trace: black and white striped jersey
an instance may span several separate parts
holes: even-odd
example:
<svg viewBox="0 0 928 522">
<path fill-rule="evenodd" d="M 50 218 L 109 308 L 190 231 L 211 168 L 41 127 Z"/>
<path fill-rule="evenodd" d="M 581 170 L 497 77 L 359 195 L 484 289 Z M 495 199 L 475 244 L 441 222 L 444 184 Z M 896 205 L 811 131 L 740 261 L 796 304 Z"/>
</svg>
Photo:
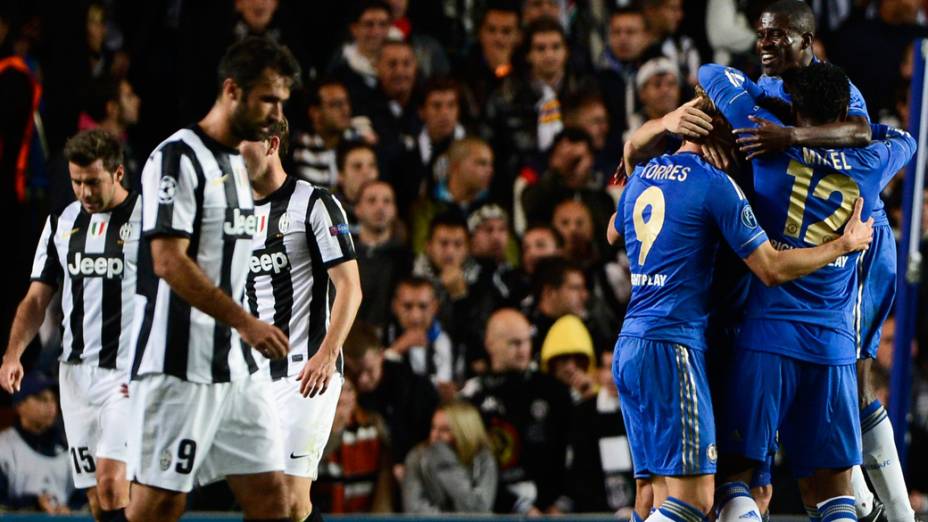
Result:
<svg viewBox="0 0 928 522">
<path fill-rule="evenodd" d="M 244 378 L 258 369 L 251 349 L 244 344 L 235 330 L 187 303 L 153 272 L 150 241 L 157 237 L 180 237 L 189 239 L 188 255 L 196 262 L 211 282 L 239 303 L 243 294 L 256 222 L 250 185 L 244 164 L 238 150 L 218 143 L 195 126 L 178 131 L 158 146 L 148 159 L 142 173 L 142 240 L 140 246 L 136 314 L 134 325 L 135 350 L 132 366 L 132 379 L 147 374 L 168 374 L 190 382 L 208 383 L 227 382 Z"/>
<path fill-rule="evenodd" d="M 356 258 L 344 211 L 339 202 L 328 191 L 288 176 L 285 183 L 266 199 L 255 202 L 256 231 L 254 236 L 246 292 L 247 305 L 253 315 L 278 327 L 290 337 L 290 351 L 287 358 L 269 362 L 269 372 L 273 379 L 297 375 L 305 363 L 318 349 L 327 332 L 330 310 L 330 282 L 327 270 L 340 263 Z M 338 367 L 341 372 L 342 362 L 340 357 Z"/>
<path fill-rule="evenodd" d="M 298 133 L 291 142 L 291 155 L 294 171 L 297 177 L 320 187 L 330 189 L 336 186 L 338 171 L 336 161 L 336 150 L 327 148 L 320 135 L 307 133 Z"/>
<path fill-rule="evenodd" d="M 89 213 L 76 201 L 67 206 L 60 214 L 53 214 L 48 217 L 37 247 L 31 274 L 32 280 L 61 288 L 61 304 L 63 313 L 62 362 L 88 364 L 110 369 L 128 370 L 131 347 L 131 331 L 136 283 L 136 262 L 141 230 L 141 202 L 138 194 L 130 193 L 126 200 L 108 212 Z"/>
</svg>

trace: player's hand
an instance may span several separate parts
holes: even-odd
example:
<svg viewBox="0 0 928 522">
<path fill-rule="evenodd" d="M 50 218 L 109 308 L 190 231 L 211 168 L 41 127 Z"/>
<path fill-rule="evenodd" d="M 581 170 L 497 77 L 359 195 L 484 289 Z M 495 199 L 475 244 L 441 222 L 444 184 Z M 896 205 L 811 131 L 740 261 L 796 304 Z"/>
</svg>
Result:
<svg viewBox="0 0 928 522">
<path fill-rule="evenodd" d="M 747 116 L 750 120 L 758 124 L 758 127 L 734 129 L 732 132 L 739 137 L 736 141 L 741 152 L 745 154 L 748 161 L 762 155 L 784 150 L 794 144 L 794 131 L 792 127 L 786 127 L 775 124 L 765 119 L 754 116 Z"/>
<path fill-rule="evenodd" d="M 16 359 L 4 357 L 0 366 L 0 385 L 7 393 L 12 394 L 19 391 L 24 374 L 22 365 L 18 358 Z"/>
<path fill-rule="evenodd" d="M 289 341 L 287 337 L 281 330 L 274 326 L 250 316 L 248 321 L 237 330 L 243 341 L 253 347 L 268 359 L 279 359 L 285 357 L 289 351 Z"/>
<path fill-rule="evenodd" d="M 730 147 L 720 141 L 711 139 L 700 145 L 703 157 L 712 165 L 723 171 L 728 171 L 734 161 Z"/>
<path fill-rule="evenodd" d="M 680 135 L 684 138 L 698 138 L 708 136 L 713 129 L 711 117 L 701 110 L 695 107 L 699 100 L 693 99 L 662 117 L 662 125 L 667 132 Z"/>
<path fill-rule="evenodd" d="M 333 375 L 336 371 L 337 353 L 323 345 L 318 350 L 306 363 L 301 370 L 298 377 L 300 381 L 300 392 L 303 397 L 314 397 L 317 393 L 321 395 L 326 391 Z"/>
<path fill-rule="evenodd" d="M 866 250 L 872 240 L 873 232 L 872 228 L 874 219 L 872 217 L 865 222 L 861 222 L 861 215 L 864 199 L 859 197 L 855 203 L 853 213 L 846 224 L 842 239 L 845 244 L 845 248 L 848 252 L 852 252 Z"/>
</svg>

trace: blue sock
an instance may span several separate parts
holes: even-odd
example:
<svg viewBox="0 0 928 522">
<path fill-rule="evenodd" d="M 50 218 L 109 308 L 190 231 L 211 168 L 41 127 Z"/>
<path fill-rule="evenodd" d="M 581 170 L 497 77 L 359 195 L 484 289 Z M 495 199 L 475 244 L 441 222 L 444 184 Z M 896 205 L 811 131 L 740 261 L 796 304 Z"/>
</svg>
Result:
<svg viewBox="0 0 928 522">
<path fill-rule="evenodd" d="M 820 513 L 816 507 L 804 506 L 810 521 L 811 522 L 821 522 L 822 518 Z"/>
<path fill-rule="evenodd" d="M 821 522 L 827 522 L 850 520 L 857 521 L 857 517 L 855 505 L 855 500 L 853 496 L 839 496 L 827 500 L 817 505 L 818 510 L 821 514 Z"/>
<path fill-rule="evenodd" d="M 660 507 L 659 510 L 662 515 L 676 522 L 708 522 L 706 515 L 699 509 L 685 502 L 673 497 L 668 497 Z"/>
<path fill-rule="evenodd" d="M 632 511 L 630 522 L 645 522 L 641 518 L 636 511 Z"/>
</svg>

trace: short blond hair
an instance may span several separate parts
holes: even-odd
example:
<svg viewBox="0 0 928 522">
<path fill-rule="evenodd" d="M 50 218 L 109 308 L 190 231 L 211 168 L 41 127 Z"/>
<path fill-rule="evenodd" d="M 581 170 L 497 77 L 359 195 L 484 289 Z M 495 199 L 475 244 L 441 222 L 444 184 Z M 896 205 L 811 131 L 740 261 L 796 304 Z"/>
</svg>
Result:
<svg viewBox="0 0 928 522">
<path fill-rule="evenodd" d="M 478 137 L 472 136 L 468 136 L 454 141 L 450 146 L 447 153 L 448 157 L 449 173 L 451 168 L 461 162 L 477 148 L 480 147 L 490 149 L 489 144 L 484 140 Z"/>
</svg>

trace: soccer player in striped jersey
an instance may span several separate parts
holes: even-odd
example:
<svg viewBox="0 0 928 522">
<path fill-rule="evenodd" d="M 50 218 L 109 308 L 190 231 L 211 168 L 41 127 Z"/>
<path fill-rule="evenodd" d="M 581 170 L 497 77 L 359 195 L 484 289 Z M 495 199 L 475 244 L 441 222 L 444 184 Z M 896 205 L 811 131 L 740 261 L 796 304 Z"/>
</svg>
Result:
<svg viewBox="0 0 928 522">
<path fill-rule="evenodd" d="M 95 517 L 100 521 L 117 520 L 129 500 L 129 485 L 126 479 L 126 433 L 121 424 L 129 413 L 128 400 L 119 391 L 128 378 L 131 321 L 133 316 L 138 244 L 141 231 L 141 205 L 138 194 L 128 192 L 123 185 L 123 152 L 118 139 L 100 129 L 80 132 L 67 142 L 64 151 L 76 200 L 61 211 L 48 217 L 37 247 L 28 293 L 19 305 L 0 371 L 0 386 L 11 394 L 19 389 L 24 374 L 20 358 L 45 318 L 46 310 L 57 289 L 61 289 L 63 351 L 60 357 L 59 380 L 62 411 L 73 467 L 73 478 L 76 488 L 88 488 L 88 500 Z"/>
<path fill-rule="evenodd" d="M 255 318 L 241 306 L 257 221 L 247 171 L 237 147 L 244 140 L 261 139 L 283 116 L 283 106 L 299 76 L 299 66 L 289 50 L 266 38 L 249 37 L 231 46 L 220 62 L 218 95 L 209 113 L 196 124 L 173 134 L 151 154 L 142 172 L 142 238 L 140 243 L 136 315 L 133 328 L 134 349 L 129 390 L 131 405 L 128 472 L 135 482 L 126 517 L 132 521 L 148 520 L 169 521 L 180 519 L 187 494 L 195 484 L 206 484 L 225 477 L 243 509 L 245 520 L 288 521 L 279 423 L 268 380 L 251 377 L 259 368 L 249 344 L 267 358 L 281 358 L 288 352 L 288 337 L 277 328 Z"/>
<path fill-rule="evenodd" d="M 859 221 L 860 201 L 842 236 L 815 248 L 780 252 L 769 242 L 739 186 L 724 172 L 710 165 L 701 155 L 700 138 L 689 137 L 675 154 L 664 154 L 635 169 L 619 201 L 617 212 L 606 235 L 611 243 L 624 236 L 632 274 L 632 296 L 615 349 L 613 373 L 623 404 L 622 412 L 626 424 L 639 492 L 651 485 L 656 511 L 652 514 L 635 512 L 634 520 L 663 521 L 703 521 L 713 504 L 716 463 L 715 425 L 705 361 L 707 318 L 714 260 L 722 239 L 766 285 L 777 285 L 815 271 L 843 255 L 865 248 L 870 240 L 870 226 Z M 727 132 L 719 115 L 715 114 L 712 139 Z M 761 517 L 748 494 L 748 502 L 757 521 Z M 708 112 L 711 105 L 703 98 L 700 109 Z"/>
<path fill-rule="evenodd" d="M 325 189 L 286 175 L 279 157 L 286 152 L 288 141 L 287 120 L 276 122 L 264 140 L 243 142 L 239 147 L 247 168 L 255 201 L 256 225 L 246 287 L 246 302 L 252 314 L 276 326 L 289 335 L 290 351 L 286 358 L 272 361 L 261 371 L 273 380 L 272 389 L 281 424 L 290 516 L 293 522 L 321 520 L 320 511 L 314 510 L 310 500 L 311 483 L 317 478 L 318 466 L 331 429 L 343 379 L 342 347 L 361 303 L 361 288 L 357 262 L 344 211 L 337 199 Z M 335 295 L 330 308 L 330 287 L 334 287 Z"/>
</svg>

